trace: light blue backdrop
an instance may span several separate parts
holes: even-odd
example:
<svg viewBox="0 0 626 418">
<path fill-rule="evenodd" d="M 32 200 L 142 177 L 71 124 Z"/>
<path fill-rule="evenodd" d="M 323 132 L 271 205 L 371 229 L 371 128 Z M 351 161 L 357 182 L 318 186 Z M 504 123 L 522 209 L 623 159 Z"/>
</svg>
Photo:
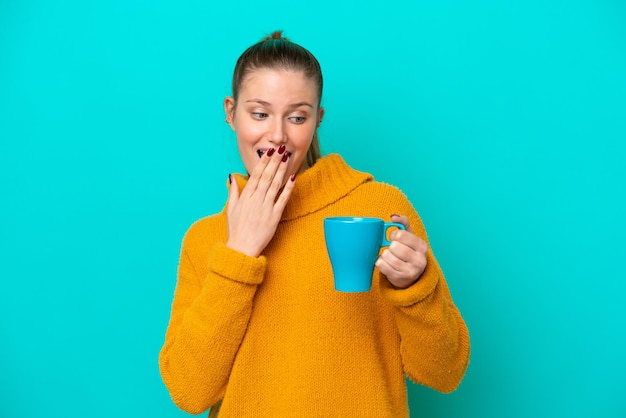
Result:
<svg viewBox="0 0 626 418">
<path fill-rule="evenodd" d="M 167 325 L 181 237 L 193 220 L 222 209 L 227 173 L 240 169 L 232 134 L 224 122 L 221 106 L 235 60 L 243 49 L 277 27 L 317 55 L 324 69 L 326 118 L 320 133 L 324 153 L 340 152 L 350 164 L 404 189 L 422 215 L 456 301 L 469 325 L 473 343 L 470 370 L 457 392 L 445 396 L 413 384 L 409 387 L 414 417 L 625 417 L 624 374 L 626 370 L 625 257 L 626 23 L 626 3 L 616 0 L 558 0 L 397 2 L 326 1 L 295 3 L 106 0 L 82 1 L 3 0 L 0 9 L 0 417 L 183 417 L 170 400 L 158 374 L 157 357 Z"/>
</svg>

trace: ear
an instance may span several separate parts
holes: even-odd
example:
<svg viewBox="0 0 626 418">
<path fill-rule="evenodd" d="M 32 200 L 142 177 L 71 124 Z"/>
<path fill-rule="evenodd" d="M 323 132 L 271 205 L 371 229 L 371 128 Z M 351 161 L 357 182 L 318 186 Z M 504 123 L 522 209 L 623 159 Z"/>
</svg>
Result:
<svg viewBox="0 0 626 418">
<path fill-rule="evenodd" d="M 318 127 L 319 127 L 321 123 L 325 113 L 325 111 L 324 107 L 320 107 L 318 111 L 317 126 Z"/>
<path fill-rule="evenodd" d="M 228 123 L 233 130 L 235 129 L 233 123 L 234 119 L 235 101 L 231 96 L 227 96 L 224 100 L 225 122 Z"/>
</svg>

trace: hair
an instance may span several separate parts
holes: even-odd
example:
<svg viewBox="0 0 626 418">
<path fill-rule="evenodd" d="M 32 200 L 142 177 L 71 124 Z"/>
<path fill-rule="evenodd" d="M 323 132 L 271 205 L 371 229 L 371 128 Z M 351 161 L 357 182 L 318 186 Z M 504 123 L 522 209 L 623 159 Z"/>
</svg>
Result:
<svg viewBox="0 0 626 418">
<path fill-rule="evenodd" d="M 267 36 L 260 41 L 246 49 L 238 59 L 234 70 L 232 82 L 232 94 L 236 104 L 240 89 L 246 75 L 255 70 L 262 69 L 276 69 L 302 71 L 304 75 L 314 81 L 317 87 L 318 101 L 318 109 L 320 108 L 323 88 L 323 79 L 320 64 L 313 54 L 303 47 L 282 36 L 282 31 L 274 31 L 271 35 Z M 306 162 L 310 168 L 321 156 L 320 146 L 316 129 L 310 146 L 306 156 Z"/>
</svg>

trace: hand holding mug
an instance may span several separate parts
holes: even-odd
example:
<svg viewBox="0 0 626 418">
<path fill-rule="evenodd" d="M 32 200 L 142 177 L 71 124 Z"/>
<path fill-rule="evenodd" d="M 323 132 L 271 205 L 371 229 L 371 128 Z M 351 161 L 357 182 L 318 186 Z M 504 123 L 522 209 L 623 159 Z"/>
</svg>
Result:
<svg viewBox="0 0 626 418">
<path fill-rule="evenodd" d="M 428 247 L 425 241 L 414 234 L 410 226 L 407 216 L 392 215 L 392 221 L 400 223 L 405 226 L 405 230 L 395 230 L 390 233 L 391 244 L 388 248 L 384 250 L 377 260 L 375 265 L 379 270 L 388 280 L 392 285 L 398 288 L 407 288 L 417 281 L 424 271 L 427 264 L 427 255 Z"/>
</svg>

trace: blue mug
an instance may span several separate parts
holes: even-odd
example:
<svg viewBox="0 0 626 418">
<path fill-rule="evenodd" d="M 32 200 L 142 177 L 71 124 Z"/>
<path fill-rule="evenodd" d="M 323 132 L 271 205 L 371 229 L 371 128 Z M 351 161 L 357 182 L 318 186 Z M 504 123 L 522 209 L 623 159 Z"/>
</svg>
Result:
<svg viewBox="0 0 626 418">
<path fill-rule="evenodd" d="M 361 217 L 330 217 L 324 219 L 324 230 L 326 246 L 333 272 L 335 290 L 345 292 L 368 292 L 371 288 L 373 271 L 375 263 L 381 248 L 391 244 L 387 239 L 387 230 L 393 226 L 404 230 L 405 228 L 401 223 L 385 222 L 381 219 Z"/>
</svg>

